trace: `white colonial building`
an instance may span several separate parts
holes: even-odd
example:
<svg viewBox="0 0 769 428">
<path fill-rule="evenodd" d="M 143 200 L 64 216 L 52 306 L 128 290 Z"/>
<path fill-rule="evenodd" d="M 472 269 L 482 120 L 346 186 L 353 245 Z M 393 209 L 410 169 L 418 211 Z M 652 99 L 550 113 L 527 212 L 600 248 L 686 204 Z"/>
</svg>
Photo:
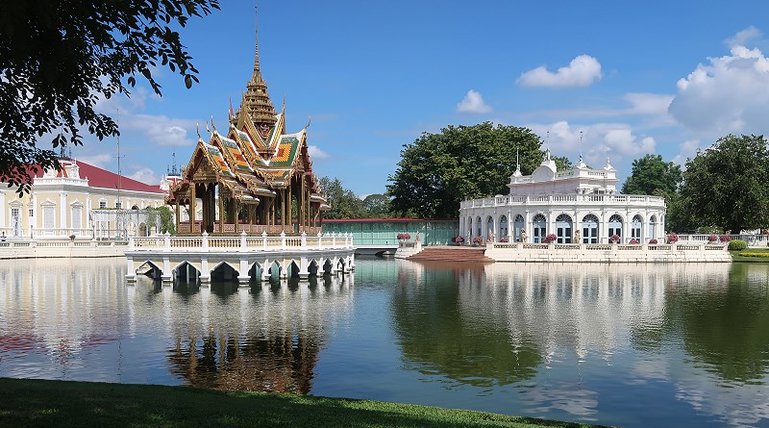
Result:
<svg viewBox="0 0 769 428">
<path fill-rule="evenodd" d="M 576 166 L 569 170 L 559 172 L 548 150 L 541 165 L 529 176 L 522 175 L 519 166 L 510 178 L 510 194 L 481 199 L 463 201 L 460 206 L 460 232 L 469 244 L 474 237 L 500 242 L 543 242 L 547 234 L 555 234 L 559 243 L 608 243 L 611 236 L 616 235 L 620 237 L 619 243 L 628 243 L 634 239 L 643 244 L 654 238 L 663 243 L 666 207 L 664 198 L 644 195 L 626 195 L 617 193 L 616 171 L 609 162 L 601 169 L 591 169 L 580 159 Z"/>
<path fill-rule="evenodd" d="M 157 185 L 149 185 L 81 161 L 63 158 L 59 160 L 62 168 L 44 171 L 40 168 L 30 167 L 33 181 L 30 192 L 19 197 L 15 187 L 0 186 L 0 239 L 29 239 L 70 237 L 103 239 L 110 238 L 124 238 L 129 235 L 146 235 L 157 228 L 157 218 L 149 218 L 145 208 L 157 208 L 165 205 L 166 191 Z"/>
</svg>

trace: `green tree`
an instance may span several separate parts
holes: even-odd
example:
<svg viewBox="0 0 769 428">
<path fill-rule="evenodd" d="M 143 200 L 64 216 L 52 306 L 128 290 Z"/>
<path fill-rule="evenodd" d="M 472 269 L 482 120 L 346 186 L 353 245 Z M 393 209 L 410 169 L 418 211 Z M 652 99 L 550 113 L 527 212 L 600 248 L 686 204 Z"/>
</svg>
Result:
<svg viewBox="0 0 769 428">
<path fill-rule="evenodd" d="M 719 139 L 714 145 L 687 161 L 681 192 L 683 210 L 691 215 L 693 222 L 699 226 L 717 226 L 736 233 L 740 231 L 767 227 L 769 223 L 769 153 L 766 140 L 763 136 L 747 135 L 737 136 L 729 135 Z"/>
<path fill-rule="evenodd" d="M 152 74 L 153 68 L 165 66 L 182 77 L 188 88 L 198 81 L 197 73 L 176 29 L 187 24 L 189 17 L 207 15 L 219 7 L 219 0 L 86 0 L 81 1 L 37 0 L 4 2 L 0 16 L 0 145 L 0 179 L 18 187 L 20 194 L 29 190 L 30 180 L 26 166 L 34 164 L 47 168 L 59 166 L 55 152 L 46 146 L 38 147 L 37 140 L 52 135 L 51 148 L 82 144 L 84 130 L 100 139 L 120 134 L 117 125 L 109 116 L 95 111 L 97 100 L 120 94 L 130 95 L 128 87 L 136 86 L 137 76 L 143 76 L 156 94 L 161 95 L 161 87 Z"/>
<path fill-rule="evenodd" d="M 363 203 L 366 213 L 366 217 L 373 218 L 385 218 L 390 217 L 390 199 L 388 196 L 381 194 L 372 194 L 367 196 L 363 199 Z"/>
<path fill-rule="evenodd" d="M 490 121 L 472 126 L 448 126 L 436 134 L 425 133 L 401 150 L 401 159 L 394 174 L 389 177 L 388 194 L 392 197 L 391 208 L 395 214 L 420 216 L 426 218 L 457 218 L 460 201 L 464 199 L 508 193 L 506 185 L 516 166 L 516 149 L 519 155 L 522 174 L 530 174 L 542 161 L 541 139 L 528 128 L 500 125 L 494 126 Z"/>
<path fill-rule="evenodd" d="M 325 218 L 335 219 L 350 218 L 361 218 L 365 217 L 366 210 L 363 201 L 354 194 L 351 190 L 344 188 L 341 182 L 338 178 L 331 179 L 327 177 L 322 177 L 319 181 L 319 185 L 326 196 L 327 201 L 331 208 L 324 215 Z"/>
<path fill-rule="evenodd" d="M 622 188 L 622 194 L 628 194 L 651 195 L 657 194 L 661 191 L 664 196 L 675 194 L 682 180 L 682 172 L 680 166 L 672 162 L 665 162 L 660 155 L 648 154 L 633 161 L 631 174 L 625 182 Z"/>
</svg>

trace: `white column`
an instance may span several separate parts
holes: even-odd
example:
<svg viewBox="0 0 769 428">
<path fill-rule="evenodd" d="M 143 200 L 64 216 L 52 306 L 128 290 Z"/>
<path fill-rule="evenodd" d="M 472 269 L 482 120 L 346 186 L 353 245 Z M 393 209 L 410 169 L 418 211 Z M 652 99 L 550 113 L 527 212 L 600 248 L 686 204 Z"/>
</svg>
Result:
<svg viewBox="0 0 769 428">
<path fill-rule="evenodd" d="M 65 231 L 63 230 L 68 227 L 67 214 L 67 192 L 60 192 L 60 221 L 58 225 L 54 223 L 54 228 L 58 228 L 55 234 L 58 235 L 63 235 Z"/>
<path fill-rule="evenodd" d="M 6 198 L 5 191 L 0 191 L 0 228 L 8 227 L 6 225 L 6 220 L 5 215 L 8 208 L 6 204 Z"/>
</svg>

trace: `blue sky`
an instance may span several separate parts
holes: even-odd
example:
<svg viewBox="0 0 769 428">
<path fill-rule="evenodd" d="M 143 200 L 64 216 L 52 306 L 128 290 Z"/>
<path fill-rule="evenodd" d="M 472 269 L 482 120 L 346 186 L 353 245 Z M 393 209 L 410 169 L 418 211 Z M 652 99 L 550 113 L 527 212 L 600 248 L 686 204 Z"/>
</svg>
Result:
<svg viewBox="0 0 769 428">
<path fill-rule="evenodd" d="M 769 26 L 763 18 L 769 15 L 768 1 L 656 1 L 634 2 L 600 1 L 368 1 L 259 1 L 259 48 L 263 74 L 276 108 L 286 99 L 288 132 L 296 132 L 312 119 L 308 137 L 317 174 L 340 178 L 346 187 L 361 195 L 384 192 L 388 176 L 394 172 L 402 146 L 414 141 L 422 132 L 437 132 L 448 124 L 473 124 L 484 121 L 530 127 L 544 139 L 549 130 L 552 152 L 576 160 L 581 150 L 589 164 L 602 167 L 609 157 L 623 179 L 628 175 L 632 160 L 651 152 L 680 163 L 728 132 L 765 134 L 769 129 Z M 181 33 L 199 71 L 201 83 L 189 90 L 167 69 L 158 70 L 164 93 L 161 99 L 139 84 L 131 98 L 100 101 L 100 110 L 117 116 L 121 129 L 122 173 L 155 185 L 176 154 L 179 164 L 187 164 L 197 138 L 194 124 L 212 119 L 222 133 L 226 128 L 230 98 L 236 109 L 252 69 L 255 25 L 254 1 L 221 0 L 222 10 L 207 18 L 193 20 Z M 89 139 L 85 147 L 72 150 L 75 157 L 116 171 L 116 142 Z"/>
</svg>

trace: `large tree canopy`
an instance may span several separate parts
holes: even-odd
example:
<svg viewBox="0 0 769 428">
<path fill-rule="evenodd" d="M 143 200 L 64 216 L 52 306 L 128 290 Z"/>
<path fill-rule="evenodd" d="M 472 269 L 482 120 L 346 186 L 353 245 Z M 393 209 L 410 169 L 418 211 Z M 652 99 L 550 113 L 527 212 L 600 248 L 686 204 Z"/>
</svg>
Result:
<svg viewBox="0 0 769 428">
<path fill-rule="evenodd" d="M 55 153 L 47 143 L 38 148 L 36 140 L 51 134 L 52 148 L 82 144 L 83 130 L 101 139 L 118 135 L 118 126 L 109 116 L 94 111 L 98 98 L 109 98 L 116 94 L 129 94 L 128 88 L 136 84 L 138 76 L 143 76 L 157 95 L 161 95 L 161 87 L 152 74 L 152 68 L 165 66 L 182 77 L 187 87 L 198 81 L 197 72 L 175 29 L 185 26 L 189 17 L 207 15 L 219 7 L 219 0 L 85 0 L 81 1 L 36 0 L 5 2 L 0 13 L 0 180 L 19 186 L 20 193 L 29 189 L 27 166 L 58 167 Z"/>
<path fill-rule="evenodd" d="M 331 209 L 324 214 L 325 218 L 335 219 L 352 218 L 361 218 L 366 217 L 366 211 L 363 200 L 356 196 L 354 192 L 344 187 L 341 181 L 337 178 L 322 177 L 319 181 L 319 185 L 326 197 Z"/>
<path fill-rule="evenodd" d="M 714 145 L 687 162 L 686 169 L 683 174 L 684 182 L 681 189 L 682 209 L 690 215 L 693 223 L 700 226 L 717 226 L 735 233 L 746 230 L 769 227 L 769 149 L 763 136 L 739 136 L 729 135 L 718 140 Z"/>
<path fill-rule="evenodd" d="M 388 194 L 392 196 L 391 207 L 395 214 L 420 216 L 426 218 L 454 218 L 458 216 L 459 205 L 462 200 L 490 195 L 508 193 L 507 184 L 516 164 L 516 149 L 519 153 L 522 174 L 529 174 L 542 162 L 541 139 L 528 128 L 498 125 L 486 122 L 472 126 L 448 126 L 436 134 L 425 133 L 410 144 L 404 146 L 401 152 L 401 159 L 394 174 L 389 177 Z"/>
<path fill-rule="evenodd" d="M 680 166 L 672 162 L 665 162 L 660 155 L 648 154 L 640 158 L 633 161 L 631 174 L 625 182 L 622 188 L 622 194 L 629 194 L 653 195 L 657 194 L 666 195 L 671 195 L 675 193 L 682 180 L 682 174 Z"/>
</svg>

